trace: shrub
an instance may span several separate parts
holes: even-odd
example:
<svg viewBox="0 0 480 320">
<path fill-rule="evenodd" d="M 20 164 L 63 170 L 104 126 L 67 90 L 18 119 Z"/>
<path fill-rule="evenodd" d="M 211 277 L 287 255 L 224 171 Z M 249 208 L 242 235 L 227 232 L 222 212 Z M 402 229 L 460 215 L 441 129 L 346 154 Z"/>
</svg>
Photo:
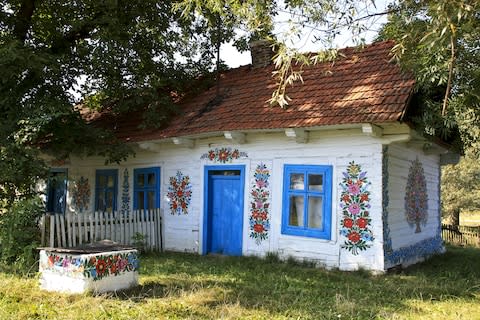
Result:
<svg viewBox="0 0 480 320">
<path fill-rule="evenodd" d="M 36 263 L 38 259 L 38 253 L 36 249 L 40 243 L 40 230 L 38 224 L 38 220 L 44 211 L 44 207 L 40 198 L 34 197 L 17 201 L 8 209 L 0 213 L 0 261 L 3 266 L 10 266 L 15 272 L 29 272 Z"/>
</svg>

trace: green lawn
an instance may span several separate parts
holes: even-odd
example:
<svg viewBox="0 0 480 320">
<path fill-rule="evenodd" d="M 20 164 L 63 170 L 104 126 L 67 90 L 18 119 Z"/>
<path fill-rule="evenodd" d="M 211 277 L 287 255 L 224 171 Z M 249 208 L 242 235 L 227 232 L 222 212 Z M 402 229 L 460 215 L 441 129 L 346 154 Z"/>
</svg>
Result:
<svg viewBox="0 0 480 320">
<path fill-rule="evenodd" d="M 188 254 L 169 253 L 142 257 L 140 286 L 133 290 L 100 296 L 86 295 L 68 295 L 44 292 L 38 289 L 38 279 L 26 278 L 0 273 L 0 319 L 208 319 L 480 319 L 480 249 L 449 247 L 447 253 L 397 274 L 373 276 L 365 272 L 349 273 L 316 269 L 292 263 L 278 263 L 273 256 L 266 260 L 251 258 L 207 257 Z"/>
</svg>

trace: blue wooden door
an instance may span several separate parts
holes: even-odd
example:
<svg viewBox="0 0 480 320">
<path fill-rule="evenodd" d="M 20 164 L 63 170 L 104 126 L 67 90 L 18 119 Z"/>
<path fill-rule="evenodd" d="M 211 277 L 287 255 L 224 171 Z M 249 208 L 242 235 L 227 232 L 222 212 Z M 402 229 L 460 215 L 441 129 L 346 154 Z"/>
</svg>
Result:
<svg viewBox="0 0 480 320">
<path fill-rule="evenodd" d="M 242 249 L 243 211 L 243 186 L 242 177 L 239 170 L 231 171 L 213 171 L 209 176 L 208 199 L 208 227 L 207 252 L 228 255 L 242 255 Z"/>
</svg>

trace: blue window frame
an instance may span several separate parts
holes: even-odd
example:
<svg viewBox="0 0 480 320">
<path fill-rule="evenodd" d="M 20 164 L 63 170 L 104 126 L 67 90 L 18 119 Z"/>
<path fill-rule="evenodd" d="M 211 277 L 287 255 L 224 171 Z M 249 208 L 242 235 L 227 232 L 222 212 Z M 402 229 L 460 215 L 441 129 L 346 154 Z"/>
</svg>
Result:
<svg viewBox="0 0 480 320">
<path fill-rule="evenodd" d="M 108 170 L 96 170 L 95 198 L 95 210 L 105 212 L 112 212 L 116 211 L 117 206 L 118 178 L 118 170 L 114 169 L 110 169 Z"/>
<path fill-rule="evenodd" d="M 134 169 L 134 209 L 139 210 L 152 209 L 160 207 L 160 167 L 153 167 L 149 168 Z"/>
<path fill-rule="evenodd" d="M 50 169 L 50 171 L 47 186 L 47 198 L 46 196 L 47 204 L 47 212 L 52 213 L 65 213 L 66 205 L 67 181 L 67 169 Z"/>
<path fill-rule="evenodd" d="M 332 192 L 332 167 L 320 165 L 284 165 L 284 172 L 282 222 L 282 234 L 327 239 L 331 239 L 331 232 L 332 202 L 331 196 Z"/>
</svg>

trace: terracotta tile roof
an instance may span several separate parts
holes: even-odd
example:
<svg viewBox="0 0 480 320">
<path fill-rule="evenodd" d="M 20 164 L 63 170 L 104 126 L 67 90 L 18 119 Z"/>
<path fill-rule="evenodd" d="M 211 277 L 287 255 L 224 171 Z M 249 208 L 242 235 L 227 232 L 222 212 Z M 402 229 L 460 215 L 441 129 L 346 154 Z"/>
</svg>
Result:
<svg viewBox="0 0 480 320">
<path fill-rule="evenodd" d="M 286 90 L 292 100 L 287 108 L 273 107 L 267 102 L 275 87 L 275 81 L 272 77 L 273 66 L 253 69 L 249 65 L 230 70 L 222 74 L 220 92 L 223 98 L 220 104 L 207 108 L 208 103 L 214 99 L 216 91 L 215 86 L 196 96 L 180 103 L 183 113 L 173 119 L 167 128 L 152 130 L 142 130 L 137 127 L 141 121 L 141 115 L 130 115 L 123 119 L 115 119 L 115 130 L 118 137 L 130 141 L 142 141 L 194 135 L 204 133 L 243 130 L 291 128 L 362 123 L 382 123 L 399 121 L 406 107 L 414 86 L 414 77 L 402 73 L 397 65 L 390 62 L 389 52 L 394 42 L 380 42 L 367 46 L 359 51 L 353 48 L 340 50 L 345 57 L 331 63 L 323 63 L 305 69 L 302 75 L 304 83 L 297 82 Z"/>
</svg>

